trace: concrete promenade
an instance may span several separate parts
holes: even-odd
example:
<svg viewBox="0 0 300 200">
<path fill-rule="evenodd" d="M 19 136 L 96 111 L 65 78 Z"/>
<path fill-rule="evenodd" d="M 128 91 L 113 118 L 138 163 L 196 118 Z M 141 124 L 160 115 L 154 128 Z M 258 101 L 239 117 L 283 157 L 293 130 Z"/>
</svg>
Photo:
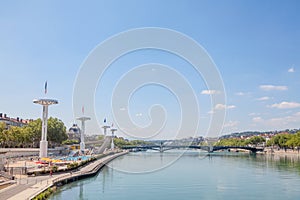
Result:
<svg viewBox="0 0 300 200">
<path fill-rule="evenodd" d="M 78 177 L 94 174 L 103 166 L 107 163 L 115 158 L 125 154 L 128 152 L 122 152 L 111 155 L 105 157 L 97 160 L 87 165 L 72 173 L 68 172 L 57 174 L 53 174 L 51 178 L 49 175 L 33 177 L 23 177 L 17 178 L 17 183 L 4 189 L 0 190 L 0 199 L 3 200 L 9 199 L 10 200 L 31 199 L 40 193 L 44 191 L 55 184 L 62 181 L 75 178 L 78 179 Z"/>
</svg>

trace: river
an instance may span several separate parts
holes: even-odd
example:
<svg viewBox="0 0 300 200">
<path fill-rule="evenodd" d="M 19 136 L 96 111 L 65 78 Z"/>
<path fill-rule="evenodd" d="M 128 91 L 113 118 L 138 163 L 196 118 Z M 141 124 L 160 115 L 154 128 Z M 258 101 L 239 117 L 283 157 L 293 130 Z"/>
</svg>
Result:
<svg viewBox="0 0 300 200">
<path fill-rule="evenodd" d="M 188 151 L 183 154 L 180 152 L 174 151 L 161 153 L 155 152 L 147 152 L 131 153 L 116 159 L 103 168 L 97 176 L 69 184 L 60 188 L 49 198 L 53 200 L 68 199 L 102 199 L 109 200 L 132 199 L 144 199 L 142 200 L 165 199 L 177 200 L 186 199 L 246 199 L 263 199 L 268 200 L 281 199 L 300 199 L 300 156 L 289 156 L 253 155 L 238 153 L 214 153 L 210 156 L 206 156 L 207 154 L 195 151 Z"/>
</svg>

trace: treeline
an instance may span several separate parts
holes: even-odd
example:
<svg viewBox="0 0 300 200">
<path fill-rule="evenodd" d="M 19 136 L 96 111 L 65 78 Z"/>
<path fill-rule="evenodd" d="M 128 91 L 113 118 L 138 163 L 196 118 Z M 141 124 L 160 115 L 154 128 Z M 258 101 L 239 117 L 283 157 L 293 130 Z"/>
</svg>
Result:
<svg viewBox="0 0 300 200">
<path fill-rule="evenodd" d="M 35 148 L 39 147 L 39 144 L 41 139 L 42 123 L 41 118 L 36 120 L 32 121 L 27 125 L 22 127 L 10 126 L 8 128 L 4 122 L 0 122 L 0 147 L 3 148 Z M 68 138 L 66 132 L 66 128 L 63 122 L 59 119 L 50 117 L 48 120 L 47 133 L 48 146 L 51 147 L 57 146 L 62 144 L 62 142 Z"/>
<path fill-rule="evenodd" d="M 214 145 L 217 146 L 242 146 L 257 145 L 261 144 L 265 142 L 266 142 L 265 138 L 264 138 L 260 136 L 254 136 L 252 137 L 247 139 L 233 138 L 228 138 L 222 139 L 215 143 Z"/>
<path fill-rule="evenodd" d="M 256 131 L 251 131 L 239 132 L 233 133 L 226 135 L 224 135 L 220 137 L 221 139 L 230 138 L 244 137 L 249 137 L 263 135 L 274 135 L 283 133 L 294 134 L 300 131 L 300 129 L 285 129 L 287 130 L 273 131 L 266 131 L 262 132 Z"/>
<path fill-rule="evenodd" d="M 269 140 L 267 142 L 267 146 L 276 146 L 280 148 L 293 148 L 297 147 L 299 150 L 300 144 L 300 131 L 295 134 L 279 134 L 273 137 Z"/>
<path fill-rule="evenodd" d="M 151 143 L 146 141 L 140 140 L 130 140 L 132 141 L 122 138 L 123 137 L 117 138 L 119 137 L 114 137 L 114 144 L 118 147 L 122 148 L 124 146 L 139 145 L 146 145 Z"/>
<path fill-rule="evenodd" d="M 300 148 L 300 131 L 296 132 L 298 133 L 292 134 L 277 134 L 267 141 L 264 137 L 260 136 L 254 136 L 250 138 L 246 139 L 236 138 L 227 138 L 219 140 L 218 142 L 213 145 L 218 146 L 244 146 L 255 145 L 255 146 L 264 144 L 267 146 L 271 146 L 281 148 L 296 148 L 294 147 Z"/>
</svg>

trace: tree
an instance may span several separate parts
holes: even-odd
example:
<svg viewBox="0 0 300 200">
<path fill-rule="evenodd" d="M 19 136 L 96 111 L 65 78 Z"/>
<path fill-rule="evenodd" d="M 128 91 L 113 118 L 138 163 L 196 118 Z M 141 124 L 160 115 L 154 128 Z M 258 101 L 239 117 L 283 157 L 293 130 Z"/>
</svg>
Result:
<svg viewBox="0 0 300 200">
<path fill-rule="evenodd" d="M 67 134 L 66 133 L 66 128 L 64 124 L 60 119 L 56 118 L 54 118 L 50 117 L 48 120 L 48 126 L 47 140 L 48 140 L 50 145 L 58 145 L 60 144 L 68 138 Z"/>
<path fill-rule="evenodd" d="M 6 139 L 5 140 L 5 136 L 6 124 L 4 122 L 0 122 L 0 146 L 3 147 L 4 147 Z"/>
<path fill-rule="evenodd" d="M 241 139 L 237 138 L 225 138 L 227 139 L 222 139 L 213 145 L 216 146 L 245 146 L 247 145 L 246 140 Z"/>
<path fill-rule="evenodd" d="M 37 119 L 32 121 L 27 125 L 23 127 L 10 126 L 8 130 L 5 123 L 0 123 L 0 146 L 3 147 L 39 147 L 39 143 L 41 139 L 42 123 L 41 119 Z M 61 120 L 55 118 L 49 117 L 47 129 L 48 129 L 47 139 L 49 142 L 49 146 L 54 145 L 60 145 L 63 141 L 67 139 L 66 128 Z"/>
<path fill-rule="evenodd" d="M 280 134 L 279 137 L 280 135 L 278 142 L 278 146 L 282 148 L 287 148 L 288 147 L 287 142 L 290 138 L 291 140 L 291 135 L 289 134 Z"/>
<path fill-rule="evenodd" d="M 24 144 L 24 139 L 22 129 L 21 127 L 11 126 L 8 131 L 8 134 L 10 142 L 10 146 L 13 147 L 20 147 L 21 144 Z"/>
<path fill-rule="evenodd" d="M 4 122 L 0 122 L 0 133 L 2 133 L 5 129 L 6 131 L 6 124 Z"/>
<path fill-rule="evenodd" d="M 79 141 L 74 139 L 70 140 L 68 139 L 64 141 L 63 140 L 62 144 L 69 145 L 75 144 L 79 144 Z"/>
<path fill-rule="evenodd" d="M 292 135 L 290 139 L 286 142 L 287 147 L 293 148 L 297 147 L 299 150 L 300 144 L 300 132 L 295 133 L 297 134 Z"/>
<path fill-rule="evenodd" d="M 97 139 L 99 140 L 103 140 L 104 139 L 104 135 L 99 135 Z"/>
<path fill-rule="evenodd" d="M 28 136 L 30 138 L 28 142 L 30 146 L 34 147 L 38 147 L 41 139 L 42 124 L 42 120 L 40 118 L 35 120 L 34 120 L 30 122 L 29 123 L 28 125 L 24 127 L 25 131 L 25 132 Z"/>
<path fill-rule="evenodd" d="M 288 141 L 291 139 L 292 139 L 293 135 L 291 134 L 277 134 L 277 135 L 273 137 L 267 142 L 267 146 L 271 146 L 275 145 L 281 148 L 285 148 L 289 147 Z"/>
<path fill-rule="evenodd" d="M 252 137 L 248 139 L 247 138 L 247 143 L 253 145 L 257 145 L 262 143 L 266 141 L 265 138 L 264 138 L 261 136 L 254 136 Z"/>
<path fill-rule="evenodd" d="M 114 140 L 114 144 L 119 147 L 120 147 L 120 148 L 124 146 L 137 145 L 143 145 L 150 144 L 149 142 L 141 140 L 131 140 L 133 141 L 126 140 L 120 137 L 121 138 L 115 137 Z"/>
</svg>

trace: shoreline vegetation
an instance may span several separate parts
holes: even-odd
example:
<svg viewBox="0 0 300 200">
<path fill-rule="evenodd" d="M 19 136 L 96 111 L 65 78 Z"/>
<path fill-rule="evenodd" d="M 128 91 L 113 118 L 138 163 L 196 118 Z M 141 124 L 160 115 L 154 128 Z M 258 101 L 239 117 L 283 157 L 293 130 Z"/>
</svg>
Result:
<svg viewBox="0 0 300 200">
<path fill-rule="evenodd" d="M 261 147 L 265 148 L 265 153 L 288 154 L 299 154 L 300 148 L 300 131 L 297 132 L 293 134 L 287 133 L 281 133 L 273 135 L 269 135 L 265 137 L 258 135 L 245 138 L 241 137 L 237 137 L 225 138 L 219 140 L 218 142 L 214 143 L 214 146 L 242 146 Z"/>
<path fill-rule="evenodd" d="M 42 125 L 42 120 L 39 118 L 35 120 L 32 120 L 27 124 L 23 126 L 15 126 L 9 125 L 2 121 L 0 121 L 0 148 L 39 148 L 39 143 L 41 139 Z M 61 146 L 63 142 L 67 140 L 68 138 L 66 127 L 64 123 L 60 119 L 51 117 L 48 120 L 47 133 L 48 147 L 53 148 L 59 146 Z"/>
</svg>

